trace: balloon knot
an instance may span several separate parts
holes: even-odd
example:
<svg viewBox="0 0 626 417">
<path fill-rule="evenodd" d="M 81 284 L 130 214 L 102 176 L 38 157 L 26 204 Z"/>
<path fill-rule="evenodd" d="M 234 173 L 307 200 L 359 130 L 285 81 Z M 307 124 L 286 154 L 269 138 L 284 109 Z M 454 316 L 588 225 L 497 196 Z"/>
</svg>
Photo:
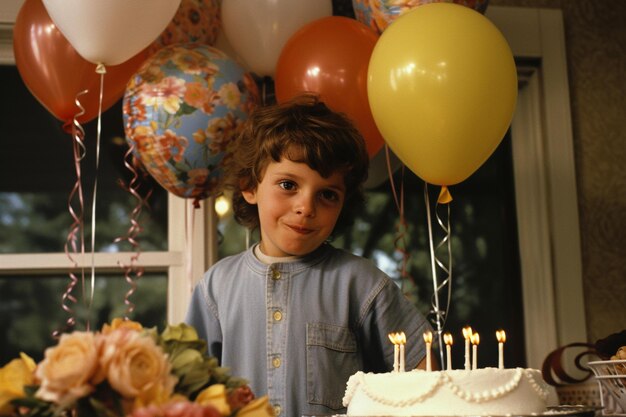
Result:
<svg viewBox="0 0 626 417">
<path fill-rule="evenodd" d="M 101 74 L 106 74 L 106 68 L 104 64 L 100 63 L 96 65 L 96 73 Z"/>
<path fill-rule="evenodd" d="M 440 193 L 438 197 L 438 203 L 443 204 L 447 204 L 451 202 L 452 201 L 452 197 L 447 186 L 442 186 Z"/>
</svg>

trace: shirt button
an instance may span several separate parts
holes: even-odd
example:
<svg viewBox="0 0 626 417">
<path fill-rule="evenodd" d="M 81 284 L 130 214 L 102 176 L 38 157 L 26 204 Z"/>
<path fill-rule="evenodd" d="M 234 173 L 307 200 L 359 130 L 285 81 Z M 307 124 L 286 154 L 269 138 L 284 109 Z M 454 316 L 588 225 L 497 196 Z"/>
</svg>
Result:
<svg viewBox="0 0 626 417">
<path fill-rule="evenodd" d="M 274 367 L 275 368 L 279 368 L 281 365 L 281 359 L 278 357 L 276 357 L 272 359 L 272 364 Z"/>
<path fill-rule="evenodd" d="M 279 310 L 275 310 L 273 314 L 273 319 L 276 321 L 281 321 L 283 316 L 281 311 Z"/>
<path fill-rule="evenodd" d="M 273 408 L 275 416 L 279 416 L 282 410 L 281 406 L 279 405 L 274 405 Z"/>
<path fill-rule="evenodd" d="M 281 278 L 281 274 L 279 270 L 273 269 L 272 272 L 272 279 L 275 280 L 280 280 Z"/>
</svg>

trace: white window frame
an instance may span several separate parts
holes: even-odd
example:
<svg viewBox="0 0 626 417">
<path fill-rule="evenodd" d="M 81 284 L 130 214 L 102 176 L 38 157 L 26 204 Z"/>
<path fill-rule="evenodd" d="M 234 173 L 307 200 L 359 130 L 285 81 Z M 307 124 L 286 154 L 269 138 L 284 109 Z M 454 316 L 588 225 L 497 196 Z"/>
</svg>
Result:
<svg viewBox="0 0 626 417">
<path fill-rule="evenodd" d="M 517 58 L 532 58 L 541 64 L 535 68 L 530 68 L 519 94 L 518 104 L 512 125 L 514 171 L 522 276 L 527 365 L 538 368 L 548 352 L 567 343 L 587 340 L 583 290 L 578 208 L 569 94 L 562 13 L 557 9 L 489 6 L 486 14 L 502 31 Z M 148 270 L 168 271 L 168 322 L 175 323 L 183 319 L 189 300 L 189 285 L 199 279 L 206 268 L 217 260 L 216 217 L 212 208 L 212 200 L 203 201 L 202 210 L 192 211 L 189 200 L 181 199 L 170 194 L 168 208 L 169 251 L 163 252 L 145 252 L 141 254 L 141 263 Z M 0 256 L 0 273 L 58 272 L 67 270 L 67 257 L 63 254 L 17 254 Z M 0 63 L 13 63 L 12 44 L 12 25 L 23 0 L 4 0 L 0 5 Z M 95 265 L 98 270 L 117 268 L 117 261 L 129 257 L 129 253 L 108 254 L 102 253 L 96 256 Z M 194 231 L 191 239 L 188 225 L 193 219 Z"/>
<path fill-rule="evenodd" d="M 519 93 L 517 107 L 511 127 L 519 242 L 521 262 L 527 365 L 539 369 L 547 353 L 560 346 L 573 342 L 587 341 L 582 276 L 579 217 L 566 55 L 562 12 L 558 9 L 551 9 L 491 6 L 485 14 L 498 26 L 509 43 L 515 57 L 529 59 L 539 62 L 539 66 L 530 70 Z"/>
</svg>

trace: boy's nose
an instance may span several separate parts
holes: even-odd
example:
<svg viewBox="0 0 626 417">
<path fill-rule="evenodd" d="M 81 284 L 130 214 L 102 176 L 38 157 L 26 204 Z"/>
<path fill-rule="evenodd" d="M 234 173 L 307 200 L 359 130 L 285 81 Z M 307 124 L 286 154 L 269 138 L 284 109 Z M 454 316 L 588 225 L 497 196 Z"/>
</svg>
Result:
<svg viewBox="0 0 626 417">
<path fill-rule="evenodd" d="M 315 201 L 313 197 L 307 196 L 302 196 L 296 203 L 294 207 L 295 212 L 300 215 L 307 217 L 314 217 L 315 213 Z"/>
</svg>

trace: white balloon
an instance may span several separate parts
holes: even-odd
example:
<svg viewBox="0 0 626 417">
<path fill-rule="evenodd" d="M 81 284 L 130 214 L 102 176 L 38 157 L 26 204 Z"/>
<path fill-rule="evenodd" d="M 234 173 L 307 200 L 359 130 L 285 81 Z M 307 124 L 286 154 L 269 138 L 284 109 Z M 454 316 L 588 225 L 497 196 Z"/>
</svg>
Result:
<svg viewBox="0 0 626 417">
<path fill-rule="evenodd" d="M 131 58 L 153 42 L 163 31 L 172 19 L 178 8 L 181 0 L 43 0 L 44 5 L 53 22 L 74 48 L 85 60 L 96 64 L 117 65 Z"/>
<path fill-rule="evenodd" d="M 277 61 L 284 44 L 296 31 L 309 22 L 332 15 L 332 0 L 223 0 L 221 8 L 221 19 L 224 32 L 230 44 L 237 53 L 244 60 L 247 67 L 260 76 L 274 76 Z"/>
</svg>

